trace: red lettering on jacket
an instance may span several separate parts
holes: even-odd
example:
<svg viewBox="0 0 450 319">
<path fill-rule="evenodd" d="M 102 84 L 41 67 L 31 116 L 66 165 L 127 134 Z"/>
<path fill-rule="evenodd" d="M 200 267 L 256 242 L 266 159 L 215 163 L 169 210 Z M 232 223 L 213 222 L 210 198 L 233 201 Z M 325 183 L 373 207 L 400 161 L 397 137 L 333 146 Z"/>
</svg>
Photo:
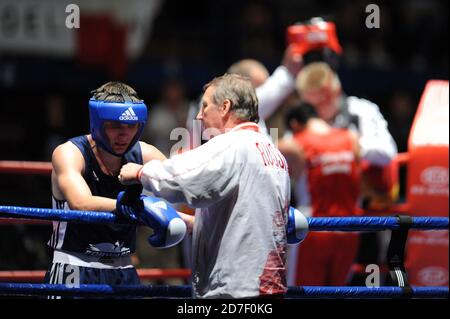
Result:
<svg viewBox="0 0 450 319">
<path fill-rule="evenodd" d="M 273 144 L 267 143 L 255 143 L 258 150 L 262 158 L 263 162 L 265 166 L 270 166 L 278 168 L 286 171 L 288 170 L 288 166 L 286 161 L 282 154 L 279 151 L 279 150 L 275 148 Z"/>
</svg>

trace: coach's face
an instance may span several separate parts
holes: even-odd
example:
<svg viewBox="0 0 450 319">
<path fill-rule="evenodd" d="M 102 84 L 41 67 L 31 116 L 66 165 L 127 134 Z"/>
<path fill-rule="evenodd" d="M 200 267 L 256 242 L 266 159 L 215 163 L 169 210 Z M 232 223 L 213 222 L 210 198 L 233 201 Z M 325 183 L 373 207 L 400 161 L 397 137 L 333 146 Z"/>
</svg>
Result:
<svg viewBox="0 0 450 319">
<path fill-rule="evenodd" d="M 223 133 L 224 125 L 224 115 L 226 114 L 223 106 L 215 103 L 213 99 L 213 96 L 215 89 L 212 85 L 206 89 L 202 99 L 202 104 L 196 119 L 202 121 L 202 126 L 204 130 L 208 130 L 211 132 L 206 135 L 212 136 L 217 135 L 211 131 L 217 131 L 218 134 Z"/>
</svg>

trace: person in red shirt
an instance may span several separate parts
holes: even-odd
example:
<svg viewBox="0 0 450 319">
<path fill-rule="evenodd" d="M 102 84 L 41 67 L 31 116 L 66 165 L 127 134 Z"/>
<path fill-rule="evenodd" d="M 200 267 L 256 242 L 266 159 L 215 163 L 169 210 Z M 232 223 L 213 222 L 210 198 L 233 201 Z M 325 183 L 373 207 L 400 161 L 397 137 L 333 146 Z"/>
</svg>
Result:
<svg viewBox="0 0 450 319">
<path fill-rule="evenodd" d="M 293 133 L 293 139 L 282 139 L 279 143 L 279 148 L 288 161 L 293 177 L 297 178 L 306 173 L 313 217 L 339 217 L 360 215 L 358 200 L 360 192 L 359 157 L 358 137 L 348 129 L 334 128 L 318 117 L 313 107 L 305 102 L 301 105 L 293 108 L 287 113 L 287 124 Z M 295 285 L 319 285 L 340 286 L 345 285 L 358 250 L 358 233 L 348 232 L 311 232 L 301 245 L 293 249 L 298 249 L 295 260 Z"/>
</svg>

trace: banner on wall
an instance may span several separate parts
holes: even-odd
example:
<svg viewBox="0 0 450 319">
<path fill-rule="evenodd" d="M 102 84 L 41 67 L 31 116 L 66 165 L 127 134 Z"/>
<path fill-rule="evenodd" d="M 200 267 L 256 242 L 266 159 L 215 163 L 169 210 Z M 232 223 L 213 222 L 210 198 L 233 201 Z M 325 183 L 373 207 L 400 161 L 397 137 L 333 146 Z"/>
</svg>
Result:
<svg viewBox="0 0 450 319">
<path fill-rule="evenodd" d="M 1 0 L 0 5 L 0 52 L 6 52 L 14 54 L 37 55 L 42 55 L 60 57 L 73 57 L 77 55 L 78 35 L 83 23 L 78 24 L 79 28 L 75 27 L 73 23 L 77 9 L 79 9 L 79 21 L 83 21 L 82 17 L 109 16 L 115 24 L 126 30 L 126 53 L 129 58 L 135 58 L 141 53 L 150 34 L 153 21 L 161 5 L 162 0 L 129 0 L 125 1 L 105 0 L 90 1 L 86 0 L 71 1 L 67 0 Z"/>
</svg>

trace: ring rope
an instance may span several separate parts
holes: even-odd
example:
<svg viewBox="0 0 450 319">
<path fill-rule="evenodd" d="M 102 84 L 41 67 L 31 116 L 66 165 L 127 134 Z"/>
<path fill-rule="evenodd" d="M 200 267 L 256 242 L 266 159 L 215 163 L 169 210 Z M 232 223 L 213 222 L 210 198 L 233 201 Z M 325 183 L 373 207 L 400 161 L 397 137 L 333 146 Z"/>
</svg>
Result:
<svg viewBox="0 0 450 319">
<path fill-rule="evenodd" d="M 191 270 L 187 268 L 149 268 L 145 269 L 137 269 L 138 276 L 142 280 L 150 280 L 170 278 L 176 278 L 187 279 L 191 277 Z M 11 271 L 0 271 L 0 282 L 12 282 L 10 281 L 19 282 L 42 282 L 44 279 L 46 271 L 44 270 L 35 270 L 31 271 L 21 270 Z"/>
<path fill-rule="evenodd" d="M 19 218 L 26 218 L 76 222 L 106 224 L 119 223 L 117 216 L 111 212 L 101 212 L 53 209 L 25 207 L 11 206 L 0 206 L 0 213 L 2 217 Z M 397 229 L 401 226 L 397 217 L 308 217 L 309 231 L 369 231 L 392 230 Z M 449 221 L 448 217 L 412 217 L 412 223 L 411 228 L 424 230 L 439 229 L 448 229 L 449 225 Z"/>
<path fill-rule="evenodd" d="M 309 230 L 320 231 L 363 231 L 367 230 L 376 231 L 391 229 L 390 230 L 400 229 L 400 224 L 397 217 L 379 217 L 375 216 L 373 217 L 312 217 L 308 218 Z M 448 229 L 449 225 L 449 221 L 448 217 L 412 217 L 413 222 L 412 223 L 411 228 L 424 230 L 441 229 Z"/>
<path fill-rule="evenodd" d="M 336 298 L 347 298 L 351 299 L 366 298 L 404 298 L 409 296 L 403 287 L 371 287 L 349 286 L 344 287 L 320 286 L 306 286 L 300 287 L 289 287 L 288 292 L 286 296 L 294 298 L 305 297 Z M 448 298 L 449 291 L 447 287 L 411 287 L 410 298 Z"/>
<path fill-rule="evenodd" d="M 0 295 L 28 295 L 39 296 L 58 295 L 62 296 L 101 297 L 156 297 L 189 298 L 193 295 L 191 286 L 185 285 L 179 286 L 159 285 L 81 285 L 78 287 L 71 287 L 67 285 L 59 284 L 35 284 L 13 283 L 0 283 Z M 355 286 L 351 287 L 302 286 L 296 287 L 289 287 L 287 292 L 284 298 L 311 298 L 315 297 L 326 298 L 338 298 L 351 299 L 368 298 L 372 299 L 389 298 L 448 298 L 448 287 L 411 287 L 410 293 L 406 294 L 404 289 L 400 287 L 384 287 L 372 288 Z"/>
<path fill-rule="evenodd" d="M 65 221 L 104 224 L 112 224 L 117 222 L 117 217 L 114 213 L 110 212 L 81 211 L 73 210 L 50 209 L 44 208 L 21 207 L 15 206 L 0 206 L 0 213 L 2 217 L 19 218 L 23 218 L 40 219 L 58 221 Z"/>
<path fill-rule="evenodd" d="M 114 296 L 115 297 L 123 296 L 132 297 L 162 297 L 183 298 L 187 298 L 191 297 L 191 286 L 147 285 L 79 285 L 79 287 L 72 287 L 62 284 L 41 284 L 19 283 L 0 283 L 0 295 L 22 295 L 45 296 L 51 295 L 66 296 L 97 297 L 99 296 L 108 297 Z"/>
<path fill-rule="evenodd" d="M 0 173 L 11 174 L 31 174 L 46 175 L 50 175 L 52 171 L 52 162 L 26 161 L 10 161 L 0 160 Z"/>
</svg>

